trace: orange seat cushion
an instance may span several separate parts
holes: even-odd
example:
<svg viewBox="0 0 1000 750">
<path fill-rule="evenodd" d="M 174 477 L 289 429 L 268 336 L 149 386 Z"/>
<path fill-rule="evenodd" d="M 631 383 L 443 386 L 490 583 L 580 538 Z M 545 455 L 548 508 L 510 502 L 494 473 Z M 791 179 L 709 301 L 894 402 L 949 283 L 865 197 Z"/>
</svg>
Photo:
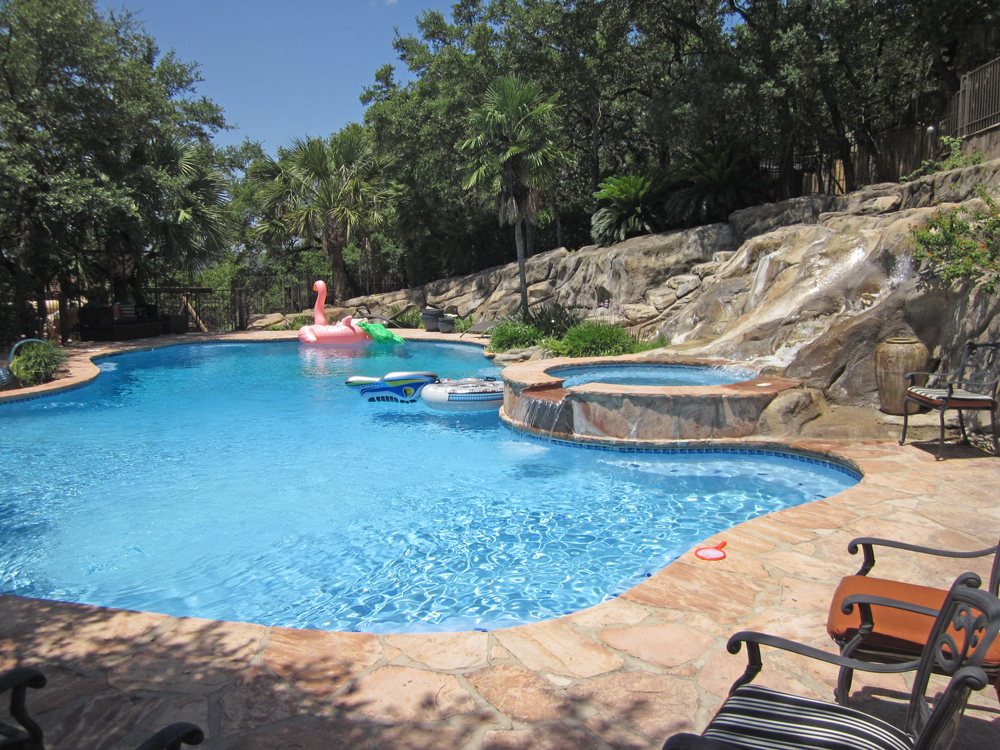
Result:
<svg viewBox="0 0 1000 750">
<path fill-rule="evenodd" d="M 841 611 L 842 600 L 853 595 L 865 595 L 893 599 L 938 610 L 944 604 L 948 592 L 944 590 L 865 576 L 856 575 L 843 578 L 832 599 L 827 626 L 828 632 L 835 641 L 842 644 L 855 636 L 862 623 L 857 605 L 849 616 Z M 929 637 L 935 618 L 919 614 L 876 605 L 871 608 L 875 625 L 873 632 L 865 641 L 865 650 L 874 649 L 914 658 L 920 655 Z M 1000 637 L 993 643 L 983 664 L 984 668 L 1000 666 Z"/>
</svg>

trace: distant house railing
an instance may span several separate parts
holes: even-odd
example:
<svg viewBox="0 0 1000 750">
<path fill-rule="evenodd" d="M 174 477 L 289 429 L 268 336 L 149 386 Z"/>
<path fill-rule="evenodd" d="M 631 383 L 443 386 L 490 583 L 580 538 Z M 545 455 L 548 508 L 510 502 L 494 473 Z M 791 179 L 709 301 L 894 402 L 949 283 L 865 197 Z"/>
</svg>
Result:
<svg viewBox="0 0 1000 750">
<path fill-rule="evenodd" d="M 960 91 L 953 98 L 940 125 L 941 135 L 964 138 L 993 127 L 1000 125 L 1000 57 L 962 76 Z"/>
</svg>

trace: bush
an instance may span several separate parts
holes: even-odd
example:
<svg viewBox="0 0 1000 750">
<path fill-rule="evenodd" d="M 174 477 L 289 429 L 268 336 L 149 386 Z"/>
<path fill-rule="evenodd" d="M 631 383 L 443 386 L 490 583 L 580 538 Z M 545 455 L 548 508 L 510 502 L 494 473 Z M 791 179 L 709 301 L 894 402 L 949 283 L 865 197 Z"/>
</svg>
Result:
<svg viewBox="0 0 1000 750">
<path fill-rule="evenodd" d="M 942 150 L 945 154 L 942 159 L 936 161 L 932 159 L 925 160 L 917 170 L 901 178 L 899 182 L 904 183 L 925 176 L 939 172 L 970 166 L 981 163 L 985 156 L 980 150 L 968 155 L 962 153 L 963 139 L 954 137 L 944 136 L 941 141 Z"/>
<path fill-rule="evenodd" d="M 922 263 L 921 274 L 924 280 L 938 279 L 947 284 L 959 279 L 968 279 L 980 284 L 987 293 L 996 292 L 1000 278 L 1000 207 L 983 186 L 979 185 L 976 190 L 986 207 L 972 211 L 959 208 L 935 212 L 924 226 L 912 229 L 910 236 L 913 243 L 912 258 Z"/>
<path fill-rule="evenodd" d="M 550 303 L 519 311 L 512 316 L 514 320 L 537 329 L 542 333 L 543 338 L 560 338 L 572 327 L 580 323 L 582 319 L 582 314 L 555 304 Z"/>
<path fill-rule="evenodd" d="M 662 200 L 662 180 L 656 175 L 611 176 L 599 185 L 600 190 L 594 194 L 595 199 L 608 201 L 610 205 L 603 206 L 592 217 L 592 239 L 600 246 L 609 246 L 631 237 L 652 233 L 661 229 L 660 204 Z"/>
<path fill-rule="evenodd" d="M 10 364 L 10 370 L 23 386 L 33 386 L 50 381 L 66 359 L 66 352 L 48 343 L 38 342 L 31 342 L 18 347 L 13 360 Z"/>
<path fill-rule="evenodd" d="M 569 329 L 563 339 L 562 344 L 562 354 L 571 357 L 582 357 L 619 355 L 633 352 L 636 343 L 626 329 L 617 326 L 596 322 L 584 322 Z"/>
<path fill-rule="evenodd" d="M 502 352 L 512 349 L 531 347 L 546 338 L 542 331 L 532 325 L 520 322 L 512 318 L 506 318 L 490 331 L 489 352 Z"/>
<path fill-rule="evenodd" d="M 454 331 L 458 333 L 463 333 L 469 329 L 474 323 L 474 316 L 471 315 L 465 318 L 461 317 L 455 317 Z"/>
<path fill-rule="evenodd" d="M 422 322 L 421 313 L 417 308 L 404 309 L 397 306 L 391 306 L 386 317 L 393 318 L 400 328 L 414 329 L 418 329 L 422 328 Z"/>
<path fill-rule="evenodd" d="M 310 325 L 314 325 L 314 317 L 310 315 L 296 315 L 286 319 L 287 322 L 286 329 L 297 330 L 304 326 Z M 285 330 L 279 326 L 268 327 L 268 330 Z"/>
</svg>

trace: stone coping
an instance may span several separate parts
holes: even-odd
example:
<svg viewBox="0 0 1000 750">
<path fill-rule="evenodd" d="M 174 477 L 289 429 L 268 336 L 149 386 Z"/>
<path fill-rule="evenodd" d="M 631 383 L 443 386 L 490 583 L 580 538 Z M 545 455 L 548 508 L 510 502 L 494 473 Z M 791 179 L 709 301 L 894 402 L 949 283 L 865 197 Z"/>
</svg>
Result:
<svg viewBox="0 0 1000 750">
<path fill-rule="evenodd" d="M 620 364 L 737 367 L 756 372 L 757 368 L 747 363 L 720 359 L 651 355 L 645 353 L 619 356 L 576 358 L 561 357 L 511 364 L 504 369 L 503 378 L 523 391 L 531 392 L 539 390 L 563 388 L 564 379 L 550 373 L 551 370 L 570 367 L 609 366 Z M 758 376 L 749 380 L 722 385 L 688 386 L 669 386 L 614 384 L 594 382 L 569 387 L 565 390 L 581 393 L 621 394 L 645 396 L 668 395 L 699 396 L 705 395 L 776 394 L 787 389 L 801 386 L 801 381 L 777 377 Z"/>
<path fill-rule="evenodd" d="M 949 446 L 943 463 L 934 461 L 935 446 L 800 440 L 787 445 L 794 450 L 842 457 L 865 472 L 862 482 L 832 497 L 763 516 L 711 537 L 704 544 L 726 541 L 727 559 L 705 563 L 689 552 L 623 595 L 559 619 L 487 632 L 400 634 L 337 633 L 175 617 L 0 595 L 0 669 L 32 664 L 47 673 L 49 686 L 28 696 L 29 707 L 44 729 L 49 750 L 133 748 L 153 731 L 176 720 L 194 721 L 206 730 L 205 749 L 350 748 L 602 750 L 659 747 L 670 734 L 703 729 L 746 664 L 743 656 L 726 652 L 727 637 L 740 630 L 761 630 L 835 651 L 825 632 L 826 611 L 837 583 L 860 565 L 846 550 L 852 537 L 876 536 L 943 548 L 972 550 L 995 545 L 1000 525 L 1000 461 L 970 448 Z M 930 558 L 889 550 L 879 553 L 875 575 L 943 588 L 967 568 L 988 576 L 988 562 Z M 795 656 L 767 651 L 759 684 L 830 700 L 837 670 Z M 898 724 L 903 717 L 907 677 L 856 674 L 853 703 Z M 992 690 L 974 695 L 954 747 L 977 750 L 995 747 L 1000 709 Z"/>
</svg>

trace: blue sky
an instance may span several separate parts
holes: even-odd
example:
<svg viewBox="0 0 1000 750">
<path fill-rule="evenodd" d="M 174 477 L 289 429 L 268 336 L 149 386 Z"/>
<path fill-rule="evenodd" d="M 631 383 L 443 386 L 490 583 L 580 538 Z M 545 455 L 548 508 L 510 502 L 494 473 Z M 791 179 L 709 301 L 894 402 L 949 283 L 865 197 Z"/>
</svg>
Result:
<svg viewBox="0 0 1000 750">
<path fill-rule="evenodd" d="M 439 4 L 429 0 L 227 0 L 125 0 L 117 3 L 103 2 L 103 8 L 119 9 L 123 6 L 137 15 L 163 51 L 174 49 L 181 60 L 200 63 L 203 80 L 197 90 L 224 108 L 228 123 L 239 127 L 215 137 L 219 145 L 236 145 L 246 137 L 261 141 L 268 153 L 300 136 L 325 136 L 352 121 L 362 121 L 364 111 L 359 99 L 363 87 L 373 82 L 375 71 L 386 62 L 397 65 L 397 80 L 407 80 L 392 47 L 395 26 L 404 35 L 417 32 L 415 18 L 426 8 L 438 8 L 450 18 L 450 3 Z"/>
</svg>

